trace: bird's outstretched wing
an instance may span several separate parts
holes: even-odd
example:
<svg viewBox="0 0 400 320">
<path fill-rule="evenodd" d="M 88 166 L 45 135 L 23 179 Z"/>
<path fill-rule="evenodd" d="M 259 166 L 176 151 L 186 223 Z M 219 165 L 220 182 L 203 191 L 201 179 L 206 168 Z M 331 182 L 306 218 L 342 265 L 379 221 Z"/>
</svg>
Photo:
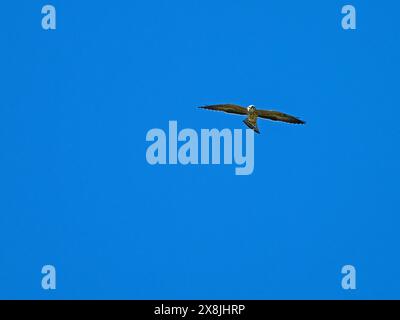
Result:
<svg viewBox="0 0 400 320">
<path fill-rule="evenodd" d="M 247 109 L 238 105 L 230 104 L 221 104 L 217 105 L 211 105 L 198 107 L 200 108 L 210 110 L 219 111 L 223 111 L 223 112 L 236 114 L 243 115 L 247 115 Z"/>
<path fill-rule="evenodd" d="M 279 121 L 296 124 L 305 124 L 305 121 L 302 120 L 290 115 L 276 111 L 268 110 L 257 110 L 257 113 L 258 117 L 268 119 L 275 121 Z"/>
</svg>

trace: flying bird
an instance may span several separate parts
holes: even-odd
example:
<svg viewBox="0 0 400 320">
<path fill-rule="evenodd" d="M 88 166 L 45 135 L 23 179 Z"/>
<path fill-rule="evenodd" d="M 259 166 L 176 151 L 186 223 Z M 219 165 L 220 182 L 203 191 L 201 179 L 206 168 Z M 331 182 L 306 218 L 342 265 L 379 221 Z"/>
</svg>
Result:
<svg viewBox="0 0 400 320">
<path fill-rule="evenodd" d="M 254 105 L 250 105 L 246 108 L 238 105 L 232 104 L 220 104 L 216 105 L 212 105 L 202 106 L 198 108 L 216 111 L 222 111 L 228 113 L 247 116 L 243 122 L 251 129 L 252 129 L 259 134 L 260 132 L 257 125 L 257 118 L 270 119 L 268 120 L 279 121 L 295 124 L 305 124 L 305 122 L 295 117 L 281 112 L 269 110 L 260 110 L 256 109 Z"/>
</svg>

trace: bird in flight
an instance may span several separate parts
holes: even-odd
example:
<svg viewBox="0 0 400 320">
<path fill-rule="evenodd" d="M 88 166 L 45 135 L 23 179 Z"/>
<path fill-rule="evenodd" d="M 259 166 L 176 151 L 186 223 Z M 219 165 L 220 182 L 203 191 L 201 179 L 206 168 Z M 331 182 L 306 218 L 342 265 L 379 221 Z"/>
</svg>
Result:
<svg viewBox="0 0 400 320">
<path fill-rule="evenodd" d="M 246 108 L 238 105 L 232 104 L 219 104 L 215 105 L 202 106 L 198 108 L 216 111 L 222 111 L 228 113 L 247 116 L 243 122 L 251 129 L 259 134 L 260 132 L 257 125 L 257 118 L 270 119 L 268 120 L 279 121 L 295 124 L 305 124 L 305 122 L 293 116 L 283 113 L 277 111 L 267 110 L 260 110 L 256 109 L 254 105 L 250 105 Z"/>
</svg>

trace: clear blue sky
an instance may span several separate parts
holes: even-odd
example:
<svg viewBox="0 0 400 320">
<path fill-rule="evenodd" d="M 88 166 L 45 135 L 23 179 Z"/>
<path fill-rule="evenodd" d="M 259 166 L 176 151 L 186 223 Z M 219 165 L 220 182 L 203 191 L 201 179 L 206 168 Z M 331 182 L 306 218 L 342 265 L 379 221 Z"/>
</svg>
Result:
<svg viewBox="0 0 400 320">
<path fill-rule="evenodd" d="M 400 210 L 399 198 L 400 160 L 399 38 L 398 1 L 349 1 L 357 8 L 357 31 L 344 31 L 341 27 L 341 9 L 348 1 L 207 1 L 9 1 L 2 2 L 0 66 L 0 298 L 204 299 L 335 298 L 400 298 L 400 277 L 399 238 Z M 251 176 L 235 176 L 233 166 L 150 166 L 146 161 L 146 132 L 152 128 L 167 128 L 169 120 L 177 120 L 180 128 L 244 128 L 240 118 L 196 109 L 200 105 L 227 102 L 280 110 L 304 118 L 308 124 L 302 127 L 264 121 L 258 123 L 262 134 L 255 137 L 255 170 Z M 44 31 L 41 27 L 41 6 L 52 3 L 57 8 L 57 31 Z M 41 289 L 41 267 L 50 263 L 57 268 L 57 290 L 48 292 Z M 353 264 L 357 270 L 357 291 L 344 291 L 341 287 L 341 266 Z"/>
</svg>

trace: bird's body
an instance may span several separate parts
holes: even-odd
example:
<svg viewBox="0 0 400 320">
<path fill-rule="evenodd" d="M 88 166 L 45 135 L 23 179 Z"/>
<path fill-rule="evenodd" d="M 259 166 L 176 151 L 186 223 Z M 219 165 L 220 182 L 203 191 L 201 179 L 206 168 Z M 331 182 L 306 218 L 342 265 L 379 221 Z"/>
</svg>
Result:
<svg viewBox="0 0 400 320">
<path fill-rule="evenodd" d="M 213 105 L 203 106 L 199 108 L 210 110 L 218 111 L 222 111 L 228 113 L 240 115 L 246 115 L 247 117 L 243 122 L 250 128 L 254 130 L 256 133 L 260 133 L 257 124 L 257 119 L 262 118 L 271 120 L 276 121 L 280 121 L 295 124 L 305 124 L 305 122 L 297 118 L 287 114 L 281 112 L 269 110 L 257 110 L 254 105 L 250 105 L 246 108 L 238 105 L 232 104 L 221 104 L 217 105 Z"/>
<path fill-rule="evenodd" d="M 247 118 L 243 121 L 249 128 L 253 129 L 256 133 L 260 133 L 257 124 L 257 120 L 258 116 L 255 108 L 248 108 L 248 114 Z"/>
</svg>

